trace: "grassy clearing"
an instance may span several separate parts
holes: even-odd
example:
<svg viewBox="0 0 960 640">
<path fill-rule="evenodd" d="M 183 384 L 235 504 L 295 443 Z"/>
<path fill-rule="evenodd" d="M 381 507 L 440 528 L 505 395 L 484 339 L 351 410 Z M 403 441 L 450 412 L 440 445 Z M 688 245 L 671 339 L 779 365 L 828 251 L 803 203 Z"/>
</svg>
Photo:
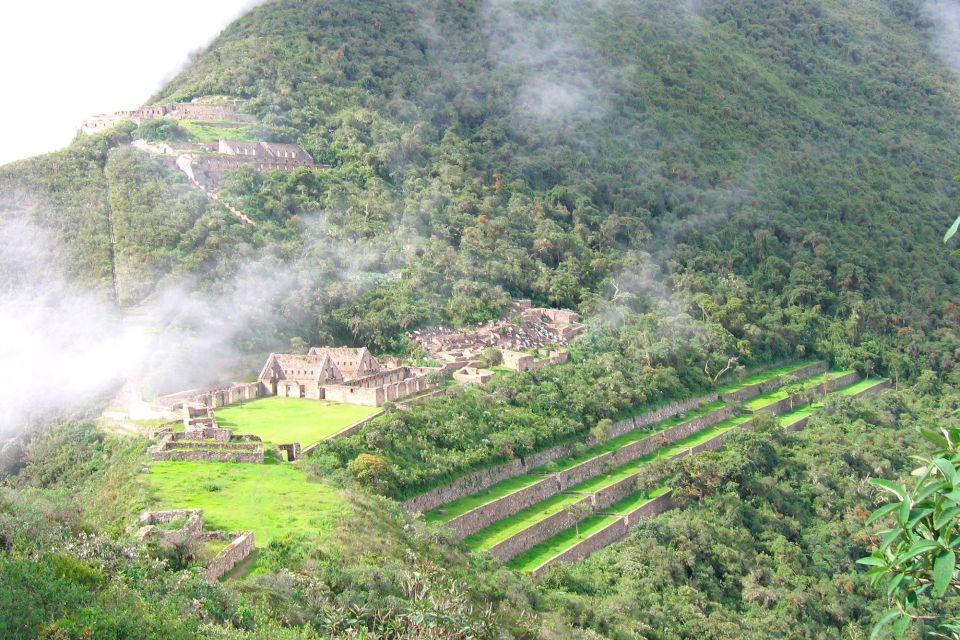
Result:
<svg viewBox="0 0 960 640">
<path fill-rule="evenodd" d="M 579 525 L 579 535 L 577 535 L 578 527 L 572 527 L 565 530 L 556 536 L 518 555 L 509 562 L 507 566 L 516 570 L 525 571 L 532 571 L 550 559 L 572 547 L 576 544 L 609 526 L 621 518 L 617 516 L 594 515 L 583 520 Z"/>
<path fill-rule="evenodd" d="M 495 523 L 486 528 L 471 535 L 464 539 L 468 547 L 474 550 L 487 549 L 546 518 L 559 512 L 585 497 L 580 495 L 558 494 Z"/>
<path fill-rule="evenodd" d="M 763 370 L 749 376 L 741 381 L 729 383 L 721 386 L 717 388 L 717 392 L 722 395 L 732 393 L 752 385 L 763 382 L 775 377 L 792 373 L 815 362 L 815 360 L 804 360 L 804 361 L 788 363 L 779 367 Z"/>
<path fill-rule="evenodd" d="M 838 393 L 845 395 L 854 395 L 861 392 L 879 385 L 885 382 L 883 379 L 872 378 L 868 378 L 839 390 Z"/>
<path fill-rule="evenodd" d="M 239 434 L 256 434 L 266 442 L 279 443 L 298 441 L 305 446 L 326 438 L 354 423 L 377 412 L 379 408 L 294 398 L 267 397 L 216 409 L 217 422 L 222 426 L 233 429 Z"/>
<path fill-rule="evenodd" d="M 625 515 L 646 503 L 664 494 L 669 491 L 669 487 L 663 486 L 652 489 L 638 492 L 612 505 L 603 511 L 609 514 Z"/>
<path fill-rule="evenodd" d="M 287 534 L 315 534 L 330 530 L 336 517 L 348 510 L 339 492 L 329 485 L 311 479 L 295 465 L 283 464 L 269 457 L 264 464 L 194 461 L 165 461 L 152 463 L 149 474 L 141 475 L 141 481 L 146 483 L 149 507 L 153 509 L 203 508 L 206 528 L 213 530 L 233 531 L 252 530 L 258 546 L 264 546 L 273 538 Z"/>
<path fill-rule="evenodd" d="M 525 488 L 543 480 L 544 476 L 532 475 L 528 474 L 506 479 L 485 490 L 454 501 L 424 514 L 425 520 L 429 522 L 446 522 L 477 507 Z"/>
</svg>

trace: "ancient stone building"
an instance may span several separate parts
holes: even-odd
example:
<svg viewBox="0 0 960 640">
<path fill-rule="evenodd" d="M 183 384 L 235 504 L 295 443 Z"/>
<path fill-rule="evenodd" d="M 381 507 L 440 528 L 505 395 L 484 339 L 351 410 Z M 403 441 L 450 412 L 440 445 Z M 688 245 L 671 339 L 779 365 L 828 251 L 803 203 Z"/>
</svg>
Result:
<svg viewBox="0 0 960 640">
<path fill-rule="evenodd" d="M 258 381 L 266 395 L 324 400 L 371 406 L 379 406 L 386 402 L 398 400 L 426 390 L 428 386 L 428 376 L 438 369 L 403 366 L 384 367 L 364 348 L 336 348 L 314 347 L 306 355 L 292 354 L 271 354 L 258 377 Z"/>
<path fill-rule="evenodd" d="M 167 118 L 178 120 L 204 121 L 206 123 L 231 122 L 235 123 L 256 122 L 256 118 L 250 115 L 237 113 L 235 105 L 224 104 L 182 103 L 163 105 L 148 105 L 136 110 L 126 110 L 105 114 L 94 115 L 86 119 L 81 129 L 85 133 L 94 133 L 108 129 L 122 122 L 131 121 L 139 125 L 156 118 Z"/>
</svg>

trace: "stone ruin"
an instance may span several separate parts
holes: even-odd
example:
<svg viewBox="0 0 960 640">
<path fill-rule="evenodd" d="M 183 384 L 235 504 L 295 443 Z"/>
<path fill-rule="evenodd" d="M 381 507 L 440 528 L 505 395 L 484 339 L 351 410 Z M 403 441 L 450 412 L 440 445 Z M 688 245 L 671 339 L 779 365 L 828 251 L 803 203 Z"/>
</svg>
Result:
<svg viewBox="0 0 960 640">
<path fill-rule="evenodd" d="M 240 532 L 204 531 L 203 513 L 201 509 L 181 509 L 165 511 L 144 511 L 140 517 L 141 526 L 136 535 L 141 542 L 156 541 L 162 544 L 180 545 L 190 541 L 204 542 L 213 540 L 230 542 L 202 569 L 205 578 L 209 581 L 214 582 L 248 556 L 255 548 L 254 535 L 251 531 Z M 176 529 L 160 526 L 176 522 L 183 520 L 182 526 Z"/>
<path fill-rule="evenodd" d="M 192 102 L 187 103 L 148 105 L 135 110 L 124 110 L 111 113 L 94 115 L 87 118 L 81 128 L 82 132 L 92 134 L 111 128 L 122 122 L 131 121 L 139 125 L 150 120 L 161 118 L 198 121 L 205 125 L 226 128 L 234 128 L 244 124 L 257 122 L 256 116 L 238 113 L 235 104 L 209 104 Z"/>
<path fill-rule="evenodd" d="M 234 435 L 232 430 L 218 427 L 212 408 L 198 404 L 184 403 L 182 408 L 184 432 L 176 432 L 168 426 L 160 429 L 154 434 L 160 441 L 152 453 L 152 457 L 154 461 L 173 460 L 193 460 L 233 462 L 264 463 L 264 444 L 257 435 Z"/>
<path fill-rule="evenodd" d="M 470 363 L 488 348 L 498 349 L 503 356 L 502 367 L 518 371 L 525 371 L 548 365 L 566 363 L 568 356 L 565 347 L 587 327 L 580 322 L 580 314 L 565 310 L 532 307 L 530 300 L 514 300 L 512 307 L 503 318 L 480 325 L 471 330 L 455 330 L 441 326 L 408 332 L 407 337 L 417 343 L 434 358 L 444 363 L 445 367 L 455 370 L 475 366 Z M 529 351 L 546 351 L 546 357 L 536 357 Z M 475 374 L 463 373 L 460 377 L 474 379 Z"/>
<path fill-rule="evenodd" d="M 264 395 L 325 400 L 367 406 L 380 406 L 387 402 L 393 402 L 427 390 L 432 386 L 428 378 L 431 374 L 441 372 L 440 368 L 413 367 L 402 365 L 385 367 L 365 348 L 346 348 L 312 347 L 307 354 L 271 354 L 258 377 Z"/>
</svg>

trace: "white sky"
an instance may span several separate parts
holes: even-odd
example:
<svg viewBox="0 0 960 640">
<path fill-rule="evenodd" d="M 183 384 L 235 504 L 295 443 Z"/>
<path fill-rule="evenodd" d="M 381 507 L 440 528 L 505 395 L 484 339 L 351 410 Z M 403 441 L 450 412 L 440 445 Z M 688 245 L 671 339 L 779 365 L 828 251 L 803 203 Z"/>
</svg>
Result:
<svg viewBox="0 0 960 640">
<path fill-rule="evenodd" d="M 185 64 L 189 53 L 209 43 L 232 19 L 257 2 L 253 0 L 165 0 L 161 4 L 125 0 L 0 0 L 0 141 L 0 164 L 54 150 L 69 143 L 87 115 L 137 107 L 145 101 Z"/>
</svg>

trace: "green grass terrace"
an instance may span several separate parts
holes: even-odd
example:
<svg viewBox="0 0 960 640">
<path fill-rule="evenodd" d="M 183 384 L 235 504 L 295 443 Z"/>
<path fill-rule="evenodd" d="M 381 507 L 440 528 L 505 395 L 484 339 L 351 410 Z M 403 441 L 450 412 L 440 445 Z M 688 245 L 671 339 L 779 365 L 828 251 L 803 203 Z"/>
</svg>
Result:
<svg viewBox="0 0 960 640">
<path fill-rule="evenodd" d="M 459 499 L 424 514 L 427 522 L 446 522 L 473 509 L 532 485 L 545 478 L 542 474 L 555 473 L 571 468 L 604 453 L 611 452 L 687 421 L 724 407 L 725 403 L 718 401 L 704 406 L 694 411 L 689 411 L 653 425 L 624 434 L 592 447 L 575 456 L 560 459 L 537 468 L 533 472 L 502 481 L 482 491 Z"/>
<path fill-rule="evenodd" d="M 669 445 L 658 449 L 646 455 L 614 469 L 607 473 L 596 476 L 570 488 L 572 492 L 593 493 L 625 479 L 636 473 L 644 466 L 657 460 L 675 457 L 698 445 L 708 441 L 751 420 L 753 416 L 745 415 L 737 415 L 729 418 Z"/>
<path fill-rule="evenodd" d="M 837 393 L 844 395 L 854 395 L 873 388 L 885 383 L 886 380 L 878 378 L 867 378 L 837 391 Z"/>
<path fill-rule="evenodd" d="M 621 518 L 619 516 L 601 515 L 593 515 L 583 520 L 578 527 L 570 527 L 554 537 L 518 555 L 506 564 L 509 568 L 521 571 L 532 571 L 554 557 L 565 551 L 587 538 L 613 524 Z"/>
<path fill-rule="evenodd" d="M 744 408 L 751 411 L 758 411 L 769 405 L 789 397 L 790 393 L 789 389 L 782 388 L 756 397 L 743 404 Z M 802 388 L 807 389 L 821 385 L 826 382 L 855 372 L 851 370 L 842 370 L 840 371 L 829 371 L 823 374 L 817 375 L 802 382 Z"/>
<path fill-rule="evenodd" d="M 252 434 L 260 436 L 265 442 L 284 443 L 299 441 L 302 446 L 307 446 L 331 436 L 354 423 L 379 411 L 377 407 L 371 407 L 295 398 L 266 397 L 216 409 L 217 422 L 220 426 L 232 429 L 238 434 Z"/>
<path fill-rule="evenodd" d="M 793 373 L 817 361 L 812 359 L 789 363 L 773 368 L 763 370 L 752 374 L 740 381 L 728 383 L 717 388 L 717 392 L 721 395 L 732 393 L 752 385 L 767 381 L 775 377 Z"/>
<path fill-rule="evenodd" d="M 465 538 L 464 543 L 473 550 L 483 550 L 488 549 L 535 524 L 559 512 L 584 498 L 584 495 L 564 494 L 558 494 L 519 512 Z"/>
</svg>

